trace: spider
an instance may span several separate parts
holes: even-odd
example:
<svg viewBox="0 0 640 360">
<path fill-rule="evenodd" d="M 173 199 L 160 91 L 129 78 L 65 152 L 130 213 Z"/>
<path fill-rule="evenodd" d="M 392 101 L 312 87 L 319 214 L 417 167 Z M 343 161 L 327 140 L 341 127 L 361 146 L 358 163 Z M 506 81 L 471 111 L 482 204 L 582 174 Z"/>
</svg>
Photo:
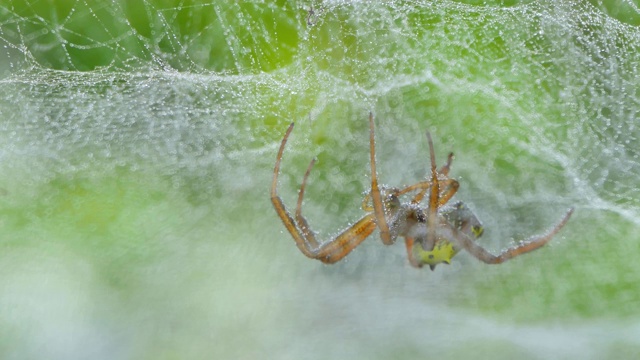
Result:
<svg viewBox="0 0 640 360">
<path fill-rule="evenodd" d="M 457 202 L 451 205 L 447 204 L 459 188 L 458 181 L 448 177 L 454 153 L 450 153 L 445 164 L 438 170 L 436 166 L 434 147 L 430 132 L 426 133 L 430 154 L 431 169 L 429 178 L 401 189 L 379 186 L 376 169 L 373 114 L 369 114 L 370 163 L 371 173 L 371 188 L 363 200 L 362 208 L 366 213 L 362 218 L 331 240 L 320 243 L 300 210 L 308 177 L 316 160 L 312 159 L 303 178 L 294 215 L 289 214 L 277 192 L 277 185 L 281 161 L 286 143 L 294 127 L 294 123 L 290 124 L 283 138 L 277 155 L 271 188 L 271 201 L 276 211 L 301 252 L 306 256 L 330 264 L 340 261 L 378 228 L 382 242 L 386 245 L 392 245 L 398 236 L 404 237 L 409 264 L 420 269 L 426 263 L 433 271 L 439 263 L 449 264 L 451 260 L 460 250 L 464 249 L 481 261 L 488 264 L 500 264 L 510 259 L 537 249 L 549 242 L 562 228 L 568 221 L 574 209 L 569 209 L 562 218 L 559 223 L 542 235 L 533 236 L 501 251 L 498 255 L 494 255 L 479 245 L 476 241 L 483 233 L 483 225 L 473 212 L 462 202 Z M 400 196 L 415 193 L 409 202 L 400 202 Z M 424 196 L 428 196 L 426 207 L 421 205 Z"/>
</svg>

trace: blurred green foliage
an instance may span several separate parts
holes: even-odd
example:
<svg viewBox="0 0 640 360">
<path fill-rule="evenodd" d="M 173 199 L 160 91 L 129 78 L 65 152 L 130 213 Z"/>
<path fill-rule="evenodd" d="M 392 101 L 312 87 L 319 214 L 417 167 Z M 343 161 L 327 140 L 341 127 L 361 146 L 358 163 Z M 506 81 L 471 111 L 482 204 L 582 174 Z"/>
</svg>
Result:
<svg viewBox="0 0 640 360">
<path fill-rule="evenodd" d="M 297 3 L 292 1 L 280 1 L 267 3 L 191 1 L 172 0 L 162 1 L 119 1 L 105 2 L 96 0 L 79 2 L 66 1 L 48 2 L 24 0 L 12 2 L 10 7 L 0 8 L 0 20 L 3 25 L 3 37 L 13 43 L 21 43 L 28 48 L 35 61 L 43 66 L 54 69 L 87 71 L 103 67 L 126 69 L 149 66 L 189 71 L 206 69 L 226 73 L 239 73 L 269 71 L 290 62 L 295 52 L 299 39 L 296 27 L 303 10 L 296 7 Z"/>
</svg>

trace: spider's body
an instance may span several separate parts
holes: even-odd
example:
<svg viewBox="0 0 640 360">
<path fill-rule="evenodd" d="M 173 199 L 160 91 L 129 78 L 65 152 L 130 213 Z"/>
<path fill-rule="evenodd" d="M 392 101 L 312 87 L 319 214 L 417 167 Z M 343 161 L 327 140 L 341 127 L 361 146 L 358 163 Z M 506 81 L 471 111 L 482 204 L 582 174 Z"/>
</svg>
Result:
<svg viewBox="0 0 640 360">
<path fill-rule="evenodd" d="M 437 240 L 432 251 L 424 250 L 421 244 L 425 242 L 422 237 L 416 236 L 417 242 L 420 245 L 413 248 L 413 256 L 418 259 L 420 264 L 427 264 L 432 268 L 441 263 L 449 264 L 452 257 L 456 255 L 462 248 L 449 240 L 450 233 L 447 226 L 443 226 L 439 228 L 441 233 L 437 234 Z M 484 227 L 473 212 L 462 202 L 456 202 L 455 204 L 443 208 L 439 210 L 439 215 L 441 215 L 443 220 L 473 240 L 475 240 L 483 234 Z M 426 233 L 426 229 L 421 232 Z"/>
<path fill-rule="evenodd" d="M 448 176 L 454 154 L 449 154 L 446 164 L 437 171 L 431 135 L 427 132 L 430 152 L 431 168 L 429 179 L 401 189 L 380 187 L 378 183 L 375 161 L 374 126 L 372 114 L 370 117 L 370 142 L 371 188 L 363 201 L 362 208 L 367 214 L 332 240 L 320 244 L 301 213 L 301 206 L 307 179 L 315 160 L 311 161 L 303 179 L 294 216 L 289 213 L 277 193 L 277 181 L 281 161 L 285 146 L 294 124 L 290 125 L 282 141 L 276 161 L 271 189 L 271 200 L 277 213 L 292 236 L 303 254 L 326 263 L 335 263 L 343 258 L 369 236 L 378 227 L 382 241 L 386 245 L 393 244 L 398 236 L 404 237 L 409 262 L 412 266 L 421 267 L 426 263 L 433 270 L 437 264 L 443 263 L 448 264 L 458 251 L 464 249 L 483 262 L 491 264 L 498 264 L 520 255 L 542 247 L 565 225 L 574 210 L 570 208 L 560 222 L 545 235 L 535 236 L 512 247 L 506 249 L 496 256 L 490 253 L 474 241 L 482 235 L 484 229 L 481 223 L 472 211 L 460 201 L 450 205 L 446 205 L 459 188 L 459 183 Z M 400 201 L 402 196 L 410 193 L 416 193 L 409 202 Z M 428 196 L 427 206 L 420 205 L 425 196 Z"/>
<path fill-rule="evenodd" d="M 413 266 L 420 267 L 425 264 L 433 268 L 440 263 L 449 264 L 452 259 L 462 248 L 448 240 L 451 235 L 450 226 L 474 240 L 480 237 L 484 230 L 483 225 L 472 211 L 462 202 L 457 202 L 452 205 L 447 205 L 438 209 L 438 215 L 439 221 L 450 225 L 436 227 L 436 240 L 431 249 L 427 251 L 427 225 L 428 209 L 413 202 L 401 203 L 398 195 L 401 191 L 395 188 L 390 189 L 380 188 L 384 198 L 383 202 L 386 212 L 386 220 L 390 230 L 391 238 L 401 237 L 414 240 L 407 244 L 408 255 Z M 366 195 L 362 206 L 365 211 L 372 211 L 373 207 L 369 204 L 371 195 Z"/>
</svg>

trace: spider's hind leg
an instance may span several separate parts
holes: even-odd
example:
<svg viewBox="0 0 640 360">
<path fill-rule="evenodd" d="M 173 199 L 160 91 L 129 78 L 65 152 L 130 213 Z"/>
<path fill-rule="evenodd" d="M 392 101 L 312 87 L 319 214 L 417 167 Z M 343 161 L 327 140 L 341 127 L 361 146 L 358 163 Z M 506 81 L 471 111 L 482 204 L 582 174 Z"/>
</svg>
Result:
<svg viewBox="0 0 640 360">
<path fill-rule="evenodd" d="M 533 236 L 526 240 L 522 241 L 516 245 L 505 249 L 497 256 L 492 254 L 472 240 L 469 235 L 453 227 L 450 227 L 451 233 L 451 241 L 454 241 L 458 246 L 462 247 L 475 257 L 480 260 L 488 264 L 500 264 L 515 257 L 522 255 L 535 250 L 547 244 L 566 224 L 573 213 L 574 209 L 570 208 L 558 224 L 549 230 L 546 234 Z"/>
</svg>

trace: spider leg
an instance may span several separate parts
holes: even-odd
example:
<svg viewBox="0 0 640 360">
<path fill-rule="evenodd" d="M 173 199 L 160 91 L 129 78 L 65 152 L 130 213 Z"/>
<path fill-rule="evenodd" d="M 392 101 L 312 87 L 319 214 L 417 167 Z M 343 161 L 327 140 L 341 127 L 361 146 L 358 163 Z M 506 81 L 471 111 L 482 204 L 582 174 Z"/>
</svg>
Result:
<svg viewBox="0 0 640 360">
<path fill-rule="evenodd" d="M 431 184 L 429 196 L 429 205 L 427 217 L 427 235 L 425 241 L 422 245 L 423 249 L 427 251 L 433 250 L 436 240 L 436 227 L 438 220 L 438 210 L 440 191 L 440 186 L 435 161 L 435 153 L 432 139 L 430 134 L 427 130 L 426 134 L 429 146 L 431 166 Z"/>
<path fill-rule="evenodd" d="M 420 268 L 424 265 L 414 257 L 413 253 L 413 249 L 415 242 L 414 238 L 407 236 L 405 238 L 405 243 L 407 254 L 408 259 L 411 266 L 418 268 Z"/>
<path fill-rule="evenodd" d="M 383 202 L 378 184 L 375 159 L 375 143 L 374 126 L 373 115 L 370 111 L 369 117 L 370 133 L 370 155 L 371 177 L 372 181 L 370 194 L 372 199 L 376 223 L 380 230 L 380 236 L 384 245 L 390 245 L 394 243 L 394 240 L 391 235 L 387 221 Z"/>
<path fill-rule="evenodd" d="M 455 194 L 459 188 L 459 182 L 454 179 L 446 179 L 439 182 L 442 191 L 439 195 L 438 204 L 438 208 L 446 204 Z"/>
<path fill-rule="evenodd" d="M 472 240 L 468 235 L 456 229 L 447 223 L 446 227 L 450 230 L 452 236 L 447 236 L 452 241 L 456 243 L 478 259 L 488 264 L 500 264 L 510 259 L 537 249 L 543 246 L 551 240 L 564 226 L 568 221 L 574 210 L 573 208 L 570 208 L 558 224 L 549 230 L 546 234 L 534 236 L 526 240 L 521 242 L 517 245 L 504 250 L 497 256 L 492 254 Z"/>
<path fill-rule="evenodd" d="M 305 238 L 298 228 L 297 224 L 286 209 L 284 204 L 277 193 L 277 183 L 280 167 L 282 157 L 286 143 L 295 123 L 291 123 L 284 136 L 279 149 L 276 160 L 270 194 L 272 203 L 278 215 L 288 231 L 292 235 L 297 246 L 303 254 L 311 258 L 315 258 L 315 255 L 313 251 L 309 246 Z"/>
<path fill-rule="evenodd" d="M 443 165 L 439 171 L 439 173 L 447 177 L 450 170 L 452 161 L 454 157 L 454 156 L 453 152 L 450 152 L 447 158 L 447 162 Z"/>
<path fill-rule="evenodd" d="M 277 192 L 277 183 L 280 167 L 282 157 L 286 143 L 295 123 L 291 123 L 286 132 L 281 144 L 276 160 L 270 194 L 272 203 L 277 213 L 288 231 L 292 236 L 299 250 L 306 256 L 310 258 L 317 259 L 325 263 L 335 263 L 343 258 L 369 236 L 377 227 L 374 214 L 368 214 L 340 234 L 334 239 L 318 246 L 315 237 L 309 227 L 306 220 L 301 214 L 300 206 L 302 199 L 308 175 L 315 161 L 313 159 L 308 168 L 303 181 L 296 211 L 296 217 L 299 219 L 298 224 L 287 210 Z"/>
<path fill-rule="evenodd" d="M 363 199 L 362 204 L 362 206 L 361 206 L 363 210 L 369 212 L 373 212 L 374 210 L 373 205 L 372 207 L 369 203 L 371 200 L 371 192 L 367 193 Z"/>
<path fill-rule="evenodd" d="M 440 181 L 445 183 L 441 185 L 445 190 L 441 196 L 445 198 L 440 200 L 440 204 L 441 206 L 447 203 L 456 192 L 460 186 L 456 180 L 450 179 L 448 178 L 451 167 L 451 163 L 453 160 L 453 153 L 450 152 L 446 162 L 437 173 L 443 177 Z M 419 204 L 424 197 L 431 183 L 430 181 L 424 180 L 401 191 L 402 195 L 408 191 L 416 190 L 419 188 L 423 190 L 417 193 L 411 201 L 412 204 Z M 431 160 L 432 168 L 435 163 L 435 155 Z M 431 142 L 431 135 L 427 131 L 427 137 Z M 430 152 L 433 153 L 433 145 L 431 143 Z M 451 183 L 447 182 L 451 180 Z"/>
<path fill-rule="evenodd" d="M 308 241 L 310 245 L 314 248 L 318 248 L 318 243 L 313 232 L 311 231 L 307 221 L 302 215 L 301 210 L 306 184 L 311 170 L 315 163 L 316 159 L 314 157 L 310 162 L 304 176 L 299 192 L 295 215 L 295 219 L 299 226 L 304 236 Z"/>
<path fill-rule="evenodd" d="M 365 195 L 362 201 L 361 209 L 368 212 L 374 212 L 375 208 L 372 199 L 373 197 L 371 191 L 368 191 Z M 384 201 L 388 200 L 387 198 L 391 195 L 396 195 L 396 197 L 400 195 L 397 189 L 391 188 L 392 189 L 379 188 L 380 196 L 381 200 Z M 388 215 L 388 210 L 389 209 L 385 208 L 385 215 Z M 384 206 L 388 208 L 388 203 Z"/>
<path fill-rule="evenodd" d="M 367 214 L 357 222 L 337 236 L 336 238 L 321 245 L 315 252 L 315 258 L 325 263 L 331 264 L 339 261 L 351 252 L 356 247 L 362 243 L 377 227 L 374 214 Z"/>
<path fill-rule="evenodd" d="M 421 190 L 421 192 L 426 192 L 426 190 L 431 186 L 430 182 L 425 180 L 426 181 L 421 181 L 415 184 L 411 185 L 410 185 L 398 191 L 397 195 L 399 196 L 417 190 Z"/>
<path fill-rule="evenodd" d="M 457 180 L 447 178 L 439 181 L 439 185 L 442 190 L 439 196 L 439 207 L 446 204 L 455 194 L 459 188 L 459 184 Z M 397 195 L 401 195 L 411 191 L 418 190 L 422 190 L 418 193 L 417 193 L 411 201 L 412 204 L 419 204 L 423 200 L 424 196 L 431 185 L 431 182 L 426 180 L 407 187 L 399 191 Z"/>
<path fill-rule="evenodd" d="M 303 178 L 298 198 L 295 215 L 295 219 L 303 235 L 310 247 L 311 251 L 316 252 L 315 257 L 326 263 L 333 263 L 338 261 L 345 257 L 348 253 L 360 244 L 376 227 L 373 217 L 366 216 L 332 240 L 320 246 L 313 232 L 301 212 L 301 208 L 307 181 L 311 170 L 316 162 L 314 157 L 310 162 Z"/>
</svg>

